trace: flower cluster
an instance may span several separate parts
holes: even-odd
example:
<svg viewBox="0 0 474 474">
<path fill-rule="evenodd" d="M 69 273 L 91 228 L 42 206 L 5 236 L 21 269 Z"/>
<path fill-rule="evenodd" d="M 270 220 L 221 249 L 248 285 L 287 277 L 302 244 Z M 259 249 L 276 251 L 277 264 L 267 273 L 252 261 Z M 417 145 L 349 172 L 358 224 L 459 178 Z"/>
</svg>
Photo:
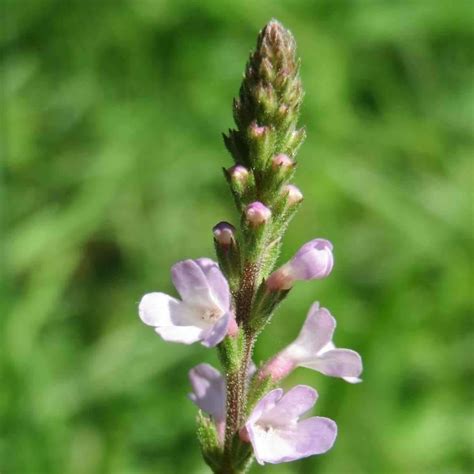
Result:
<svg viewBox="0 0 474 474">
<path fill-rule="evenodd" d="M 188 372 L 192 390 L 188 397 L 200 408 L 197 433 L 205 460 L 215 473 L 244 473 L 254 457 L 260 464 L 287 462 L 326 452 L 332 447 L 337 435 L 337 425 L 332 419 L 314 416 L 300 418 L 316 404 L 318 393 L 307 385 L 298 385 L 285 392 L 277 385 L 297 367 L 304 367 L 353 383 L 360 382 L 362 363 L 359 354 L 353 350 L 336 348 L 333 342 L 336 321 L 329 311 L 314 302 L 296 339 L 272 358 L 257 368 L 252 361 L 252 352 L 258 336 L 297 281 L 323 279 L 331 273 L 334 263 L 332 243 L 318 238 L 303 245 L 290 260 L 274 271 L 285 229 L 304 198 L 301 192 L 291 181 L 296 167 L 295 154 L 304 137 L 304 130 L 296 128 L 299 110 L 303 96 L 293 36 L 276 21 L 271 21 L 260 33 L 256 49 L 250 57 L 239 96 L 234 103 L 234 116 L 237 128 L 223 138 L 236 164 L 224 171 L 241 218 L 240 232 L 230 223 L 220 222 L 212 229 L 218 262 L 205 258 L 178 262 L 172 267 L 171 277 L 180 299 L 158 292 L 146 294 L 139 303 L 139 317 L 166 341 L 188 344 L 198 342 L 207 348 L 217 347 L 224 375 L 208 364 L 202 363 Z"/>
</svg>

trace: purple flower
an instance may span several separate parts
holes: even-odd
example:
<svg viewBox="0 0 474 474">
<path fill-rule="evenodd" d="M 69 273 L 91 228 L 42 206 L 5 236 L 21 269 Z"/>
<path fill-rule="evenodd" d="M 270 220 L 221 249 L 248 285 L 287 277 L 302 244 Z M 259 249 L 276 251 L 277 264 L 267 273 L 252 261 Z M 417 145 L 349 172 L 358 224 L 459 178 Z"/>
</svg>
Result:
<svg viewBox="0 0 474 474">
<path fill-rule="evenodd" d="M 193 388 L 193 392 L 189 394 L 189 398 L 202 410 L 213 417 L 217 421 L 225 420 L 226 390 L 225 379 L 219 371 L 210 365 L 205 363 L 201 363 L 189 371 L 189 379 Z M 251 362 L 248 372 L 248 381 L 255 374 L 256 370 L 255 363 Z"/>
<path fill-rule="evenodd" d="M 182 299 L 182 302 L 164 293 L 151 293 L 144 295 L 139 305 L 139 315 L 144 323 L 154 327 L 156 331 L 164 340 L 189 344 L 199 341 L 206 347 L 212 347 L 218 344 L 225 336 L 232 317 L 230 307 L 230 295 L 228 283 L 215 262 L 207 258 L 202 258 L 195 260 L 187 260 L 179 262 L 172 267 L 172 280 Z"/>
<path fill-rule="evenodd" d="M 336 326 L 336 321 L 327 309 L 319 307 L 319 303 L 314 303 L 310 309 L 305 322 L 296 340 L 289 345 L 262 368 L 261 377 L 271 376 L 274 381 L 280 380 L 290 373 L 295 367 L 306 367 L 320 372 L 328 376 L 339 377 L 350 383 L 357 383 L 361 381 L 359 377 L 362 371 L 362 361 L 360 355 L 353 350 L 336 348 L 332 341 L 333 336 Z"/>
<path fill-rule="evenodd" d="M 270 275 L 266 282 L 267 286 L 270 291 L 277 291 L 291 289 L 295 280 L 304 280 L 321 279 L 329 275 L 333 267 L 334 260 L 332 252 L 333 246 L 329 241 L 322 239 L 314 239 L 301 247 L 292 259 Z"/>
<path fill-rule="evenodd" d="M 193 392 L 189 394 L 189 398 L 202 410 L 213 417 L 220 438 L 223 440 L 225 427 L 226 407 L 226 386 L 225 379 L 217 369 L 206 363 L 201 363 L 189 371 L 189 379 L 193 389 Z M 252 362 L 250 365 L 248 373 L 248 381 L 256 373 L 256 365 Z"/>
<path fill-rule="evenodd" d="M 316 390 L 304 385 L 297 385 L 286 393 L 280 388 L 271 391 L 258 402 L 245 425 L 244 440 L 247 436 L 252 445 L 256 459 L 260 464 L 269 463 L 273 464 L 291 461 L 326 452 L 333 446 L 337 433 L 337 425 L 333 420 L 322 417 L 312 417 L 299 421 L 299 417 L 313 407 L 318 397 Z"/>
<path fill-rule="evenodd" d="M 220 439 L 223 440 L 225 428 L 225 414 L 226 390 L 225 381 L 220 372 L 210 365 L 202 363 L 190 370 L 189 375 L 189 379 L 193 389 L 193 392 L 189 394 L 189 397 L 199 408 L 213 417 L 217 430 Z"/>
</svg>

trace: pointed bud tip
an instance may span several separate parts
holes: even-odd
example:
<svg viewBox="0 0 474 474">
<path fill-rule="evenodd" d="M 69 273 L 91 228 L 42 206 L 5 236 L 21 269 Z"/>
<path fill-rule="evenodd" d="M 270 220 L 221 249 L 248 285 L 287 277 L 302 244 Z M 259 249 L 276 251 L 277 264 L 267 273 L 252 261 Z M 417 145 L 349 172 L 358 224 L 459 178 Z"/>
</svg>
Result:
<svg viewBox="0 0 474 474">
<path fill-rule="evenodd" d="M 289 31 L 285 28 L 281 22 L 274 18 L 272 18 L 265 26 L 263 29 L 265 32 L 265 34 L 286 33 Z"/>
<path fill-rule="evenodd" d="M 263 39 L 272 43 L 278 43 L 281 41 L 292 49 L 295 47 L 294 39 L 292 34 L 282 23 L 277 20 L 273 18 L 264 27 L 261 32 Z"/>
</svg>

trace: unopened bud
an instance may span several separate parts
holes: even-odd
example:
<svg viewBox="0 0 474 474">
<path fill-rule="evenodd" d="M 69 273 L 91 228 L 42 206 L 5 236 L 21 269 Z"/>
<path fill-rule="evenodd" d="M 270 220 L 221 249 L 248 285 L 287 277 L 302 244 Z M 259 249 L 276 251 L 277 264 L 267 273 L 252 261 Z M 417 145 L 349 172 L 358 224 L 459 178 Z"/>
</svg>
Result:
<svg viewBox="0 0 474 474">
<path fill-rule="evenodd" d="M 243 186 L 248 181 L 249 173 L 248 169 L 241 165 L 235 165 L 228 169 L 227 172 L 232 182 L 238 183 Z"/>
<path fill-rule="evenodd" d="M 273 114 L 277 111 L 278 107 L 278 97 L 272 85 L 269 85 L 262 83 L 256 88 L 256 96 L 258 103 L 262 105 L 262 107 L 266 110 L 268 114 Z"/>
<path fill-rule="evenodd" d="M 235 242 L 235 227 L 228 222 L 222 221 L 213 227 L 213 232 L 216 242 L 220 245 L 225 247 L 230 245 Z"/>
<path fill-rule="evenodd" d="M 303 200 L 303 195 L 299 189 L 299 188 L 294 185 L 289 184 L 291 185 L 288 185 L 284 186 L 282 192 L 286 194 L 287 198 L 287 203 L 291 206 L 292 206 L 299 203 Z"/>
<path fill-rule="evenodd" d="M 274 171 L 283 170 L 290 170 L 295 167 L 295 162 L 285 154 L 278 154 L 272 158 L 272 168 Z"/>
<path fill-rule="evenodd" d="M 295 131 L 290 134 L 289 140 L 285 149 L 288 153 L 294 156 L 306 137 L 306 133 L 304 128 Z"/>
<path fill-rule="evenodd" d="M 259 138 L 263 137 L 266 133 L 267 131 L 267 127 L 263 126 L 258 126 L 255 122 L 251 124 L 249 129 L 249 133 L 252 138 Z"/>
<path fill-rule="evenodd" d="M 256 120 L 249 125 L 247 132 L 247 141 L 249 148 L 250 162 L 253 169 L 256 173 L 265 169 L 268 161 L 272 157 L 276 136 L 273 132 L 273 126 L 259 126 Z"/>
<path fill-rule="evenodd" d="M 238 241 L 236 235 L 236 230 L 234 226 L 227 222 L 223 221 L 213 227 L 214 244 L 220 268 L 226 277 L 232 291 L 235 291 L 239 283 L 240 271 L 240 254 Z"/>
<path fill-rule="evenodd" d="M 246 207 L 245 214 L 247 220 L 252 227 L 257 227 L 267 222 L 271 218 L 271 213 L 270 209 L 260 202 L 257 201 L 250 204 Z"/>
</svg>

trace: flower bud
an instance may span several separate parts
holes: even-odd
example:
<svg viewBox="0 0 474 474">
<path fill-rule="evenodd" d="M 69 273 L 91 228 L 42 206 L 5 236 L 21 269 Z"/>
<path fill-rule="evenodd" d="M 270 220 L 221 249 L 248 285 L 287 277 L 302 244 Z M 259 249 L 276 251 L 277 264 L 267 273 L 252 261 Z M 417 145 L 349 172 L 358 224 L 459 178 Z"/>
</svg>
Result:
<svg viewBox="0 0 474 474">
<path fill-rule="evenodd" d="M 271 291 L 279 291 L 291 289 L 295 280 L 304 280 L 321 279 L 329 275 L 333 267 L 333 262 L 332 245 L 329 241 L 322 239 L 314 239 L 301 247 L 292 259 L 270 275 L 266 282 L 267 288 Z"/>
<path fill-rule="evenodd" d="M 249 173 L 248 169 L 241 165 L 235 165 L 228 169 L 227 168 L 227 173 L 232 183 L 237 184 L 241 187 L 247 183 L 249 177 Z"/>
<path fill-rule="evenodd" d="M 228 222 L 222 221 L 213 227 L 213 232 L 216 243 L 223 247 L 227 247 L 234 243 L 235 243 L 235 227 Z"/>
<path fill-rule="evenodd" d="M 267 131 L 267 127 L 263 126 L 258 126 L 255 122 L 253 123 L 252 123 L 249 129 L 249 134 L 251 138 L 258 139 L 264 137 Z"/>
<path fill-rule="evenodd" d="M 294 168 L 295 164 L 295 162 L 285 154 L 278 154 L 272 158 L 272 167 L 273 171 L 285 170 L 290 170 Z"/>
<path fill-rule="evenodd" d="M 257 227 L 267 222 L 271 217 L 271 213 L 270 209 L 260 202 L 257 201 L 250 204 L 246 207 L 245 214 L 247 220 L 249 224 L 253 227 Z"/>
<path fill-rule="evenodd" d="M 288 205 L 292 206 L 299 203 L 303 200 L 303 195 L 299 189 L 299 188 L 294 185 L 289 184 L 291 185 L 288 185 L 284 186 L 282 192 L 286 194 L 287 198 L 287 201 Z"/>
<path fill-rule="evenodd" d="M 236 230 L 234 226 L 227 222 L 223 221 L 213 227 L 214 242 L 220 268 L 226 277 L 233 292 L 238 285 L 240 273 L 240 255 L 239 246 L 236 237 Z"/>
<path fill-rule="evenodd" d="M 294 156 L 306 137 L 306 133 L 304 128 L 300 129 L 292 132 L 290 136 L 287 144 L 285 149 L 290 155 Z"/>
<path fill-rule="evenodd" d="M 266 110 L 268 114 L 274 114 L 278 107 L 278 96 L 273 86 L 266 84 L 263 82 L 256 87 L 255 92 L 258 103 Z"/>
</svg>

